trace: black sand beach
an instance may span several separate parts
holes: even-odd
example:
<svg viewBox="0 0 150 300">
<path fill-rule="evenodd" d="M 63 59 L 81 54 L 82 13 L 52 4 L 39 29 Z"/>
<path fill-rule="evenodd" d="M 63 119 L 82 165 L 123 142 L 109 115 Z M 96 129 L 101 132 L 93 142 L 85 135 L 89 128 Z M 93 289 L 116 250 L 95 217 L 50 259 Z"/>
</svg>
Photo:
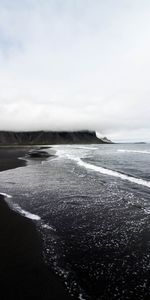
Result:
<svg viewBox="0 0 150 300">
<path fill-rule="evenodd" d="M 101 300 L 150 300 L 150 209 L 149 194 L 150 182 L 149 161 L 150 145 L 117 145 L 101 146 L 93 145 L 85 146 L 68 146 L 54 146 L 56 159 L 38 160 L 29 162 L 28 166 L 0 173 L 0 192 L 9 194 L 14 197 L 9 200 L 1 198 L 0 203 L 0 264 L 1 268 L 0 299 L 73 299 L 71 293 L 76 299 Z M 9 209 L 6 203 L 14 204 L 18 210 L 24 212 L 31 217 L 35 218 L 34 222 Z M 2 149 L 2 156 L 6 163 L 10 158 L 17 159 L 12 153 L 16 149 L 11 149 L 6 152 Z M 69 297 L 65 291 L 66 285 L 70 293 Z M 24 156 L 23 147 L 22 154 L 18 152 L 19 157 Z M 10 165 L 5 163 L 5 169 Z M 39 216 L 42 220 L 36 221 Z M 23 163 L 20 159 L 17 163 Z M 44 257 L 44 263 L 42 257 L 42 252 Z"/>
<path fill-rule="evenodd" d="M 67 299 L 72 299 L 72 297 L 67 295 L 63 284 L 47 267 L 44 263 L 42 256 L 42 244 L 34 222 L 27 218 L 22 216 L 11 210 L 5 201 L 4 196 L 0 195 L 0 269 L 0 299 L 3 300 L 14 299 L 18 300 L 31 299 Z M 0 148 L 0 171 L 18 167 L 25 165 L 25 161 L 17 159 L 25 154 L 26 150 L 25 148 L 14 149 L 8 148 Z"/>
<path fill-rule="evenodd" d="M 1 147 L 0 150 L 0 171 L 5 171 L 3 170 L 11 169 L 19 167 L 24 166 L 26 165 L 26 161 L 22 159 L 18 159 L 21 157 L 24 157 L 27 151 L 27 148 L 23 147 Z"/>
</svg>

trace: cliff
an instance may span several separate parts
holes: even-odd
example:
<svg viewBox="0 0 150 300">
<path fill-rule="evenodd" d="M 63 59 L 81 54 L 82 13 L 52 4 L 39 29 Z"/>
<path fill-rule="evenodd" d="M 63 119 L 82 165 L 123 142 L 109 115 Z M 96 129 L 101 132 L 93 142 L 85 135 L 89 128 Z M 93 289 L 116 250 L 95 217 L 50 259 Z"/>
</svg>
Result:
<svg viewBox="0 0 150 300">
<path fill-rule="evenodd" d="M 60 132 L 48 131 L 28 131 L 20 132 L 4 131 L 0 131 L 0 145 L 39 145 L 60 144 L 99 144 L 104 143 L 106 142 L 101 139 L 97 138 L 96 133 L 92 131 L 64 131 Z"/>
</svg>

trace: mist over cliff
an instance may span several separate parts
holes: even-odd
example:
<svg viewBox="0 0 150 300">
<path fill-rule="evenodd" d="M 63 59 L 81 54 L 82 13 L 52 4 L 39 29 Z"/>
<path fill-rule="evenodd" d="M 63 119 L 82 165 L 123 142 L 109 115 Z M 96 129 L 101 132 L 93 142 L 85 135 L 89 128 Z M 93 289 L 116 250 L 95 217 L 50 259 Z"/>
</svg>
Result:
<svg viewBox="0 0 150 300">
<path fill-rule="evenodd" d="M 96 144 L 107 143 L 111 142 L 105 139 L 99 138 L 97 137 L 95 132 L 93 131 L 88 131 L 84 130 L 84 131 L 53 131 L 28 131 L 20 132 L 4 131 L 0 131 L 0 145 L 35 145 L 62 144 Z"/>
</svg>

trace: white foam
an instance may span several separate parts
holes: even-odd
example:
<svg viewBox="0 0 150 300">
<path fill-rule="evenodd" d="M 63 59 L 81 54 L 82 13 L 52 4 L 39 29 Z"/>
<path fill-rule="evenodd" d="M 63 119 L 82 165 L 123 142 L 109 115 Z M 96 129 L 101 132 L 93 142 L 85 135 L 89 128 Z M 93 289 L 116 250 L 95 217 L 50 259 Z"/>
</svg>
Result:
<svg viewBox="0 0 150 300">
<path fill-rule="evenodd" d="M 15 204 L 14 207 L 16 211 L 17 211 L 26 217 L 33 220 L 39 221 L 41 218 L 40 216 L 33 214 L 27 211 L 22 209 L 20 206 Z"/>
<path fill-rule="evenodd" d="M 4 193 L 0 193 L 0 195 L 4 195 L 3 196 L 8 198 L 12 198 L 12 196 L 8 194 Z"/>
<path fill-rule="evenodd" d="M 90 150 L 97 150 L 98 148 L 97 147 L 93 147 L 81 146 L 79 147 L 78 145 L 77 149 L 81 149 Z"/>
<path fill-rule="evenodd" d="M 86 299 L 82 297 L 84 296 L 80 293 L 78 298 L 80 299 L 78 300 L 86 300 Z"/>
<path fill-rule="evenodd" d="M 121 149 L 116 150 L 119 152 L 126 153 L 135 153 L 146 154 L 150 154 L 150 151 L 144 150 L 135 150 Z"/>
<path fill-rule="evenodd" d="M 44 224 L 41 226 L 45 229 L 48 229 L 54 231 L 56 231 L 56 229 L 51 226 L 47 225 L 48 224 Z"/>
<path fill-rule="evenodd" d="M 146 208 L 145 207 L 144 211 L 146 214 L 150 214 L 150 209 Z"/>
<path fill-rule="evenodd" d="M 13 207 L 15 210 L 28 218 L 33 220 L 37 220 L 37 221 L 41 219 L 39 216 L 31 213 L 22 209 L 19 205 L 15 204 L 14 203 Z M 0 195 L 4 195 L 3 196 L 8 198 L 12 198 L 12 196 L 8 194 L 4 193 L 0 193 Z"/>
<path fill-rule="evenodd" d="M 123 180 L 124 180 L 140 185 L 145 186 L 149 188 L 150 188 L 150 182 L 139 178 L 137 178 L 120 173 L 119 172 L 108 169 L 88 163 L 85 162 L 79 158 L 71 155 L 66 155 L 67 157 L 68 158 L 73 160 L 77 162 L 77 164 L 88 169 L 98 172 L 102 174 L 119 178 Z"/>
</svg>

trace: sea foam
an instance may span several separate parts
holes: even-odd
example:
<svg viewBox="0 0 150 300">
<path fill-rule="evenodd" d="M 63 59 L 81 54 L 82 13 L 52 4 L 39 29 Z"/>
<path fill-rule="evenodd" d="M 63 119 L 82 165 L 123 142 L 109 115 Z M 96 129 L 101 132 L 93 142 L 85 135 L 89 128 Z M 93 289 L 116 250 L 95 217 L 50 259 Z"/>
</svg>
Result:
<svg viewBox="0 0 150 300">
<path fill-rule="evenodd" d="M 12 198 L 12 196 L 8 194 L 4 193 L 0 193 L 0 195 L 1 195 L 7 198 Z"/>
<path fill-rule="evenodd" d="M 105 168 L 91 164 L 84 161 L 78 157 L 72 155 L 66 154 L 65 156 L 69 159 L 76 161 L 76 162 L 79 166 L 84 167 L 93 171 L 98 172 L 102 174 L 118 178 L 140 185 L 145 186 L 149 188 L 150 188 L 150 181 L 147 181 L 140 178 L 136 178 L 125 174 L 120 173 L 116 171 L 114 171 L 110 169 Z"/>
<path fill-rule="evenodd" d="M 40 220 L 41 218 L 37 215 L 31 213 L 27 211 L 22 209 L 19 205 L 15 204 L 14 204 L 12 208 L 16 210 L 14 211 L 16 211 L 28 218 L 34 220 Z M 12 196 L 8 194 L 4 193 L 1 192 L 0 195 L 1 195 L 7 198 L 12 198 Z"/>
<path fill-rule="evenodd" d="M 14 203 L 14 207 L 16 211 L 28 218 L 33 220 L 37 220 L 37 221 L 41 220 L 41 217 L 37 215 L 31 213 L 27 211 L 22 209 L 19 205 L 15 204 Z"/>
</svg>

